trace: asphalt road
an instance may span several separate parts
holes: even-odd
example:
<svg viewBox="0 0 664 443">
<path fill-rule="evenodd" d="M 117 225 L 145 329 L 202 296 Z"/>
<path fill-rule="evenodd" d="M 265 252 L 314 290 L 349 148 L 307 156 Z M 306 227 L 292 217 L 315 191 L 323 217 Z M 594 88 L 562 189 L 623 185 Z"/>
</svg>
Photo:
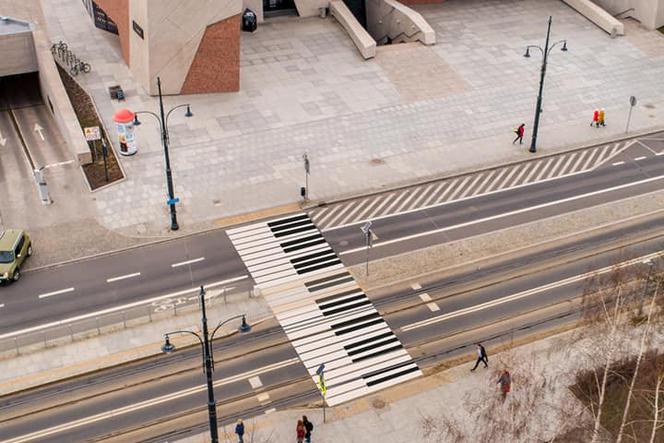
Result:
<svg viewBox="0 0 664 443">
<path fill-rule="evenodd" d="M 63 265 L 52 268 L 24 272 L 21 282 L 0 288 L 0 339 L 56 322 L 83 316 L 94 316 L 99 312 L 182 290 L 246 277 L 245 285 L 254 285 L 244 265 L 234 250 L 224 231 L 219 230 Z M 595 171 L 526 186 L 378 220 L 372 229 L 378 236 L 371 253 L 372 258 L 384 257 L 535 220 L 662 189 L 664 178 L 664 158 L 637 144 L 623 152 L 620 164 L 604 166 Z M 362 235 L 357 225 L 325 231 L 324 236 L 348 266 L 364 260 Z"/>
<path fill-rule="evenodd" d="M 587 274 L 636 257 L 628 268 L 643 271 L 648 267 L 642 263 L 644 258 L 661 254 L 663 218 L 653 218 L 589 235 L 580 240 L 546 246 L 482 263 L 479 272 L 475 266 L 462 268 L 418 282 L 422 288 L 415 289 L 409 284 L 394 286 L 368 294 L 401 341 L 422 368 L 428 370 L 448 357 L 471 352 L 472 343 L 482 339 L 490 348 L 500 342 L 574 319 Z M 169 355 L 152 358 L 0 399 L 0 424 L 5 442 L 35 441 L 64 442 L 113 437 L 111 441 L 133 441 L 186 435 L 191 430 L 204 430 L 206 425 L 204 379 L 201 370 L 200 355 L 196 349 L 188 349 Z M 277 324 L 269 322 L 245 335 L 236 335 L 216 341 L 215 393 L 218 400 L 220 421 L 226 425 L 240 416 L 246 418 L 277 408 L 307 404 L 317 400 L 316 388 Z M 654 258 L 661 267 L 661 258 Z"/>
</svg>

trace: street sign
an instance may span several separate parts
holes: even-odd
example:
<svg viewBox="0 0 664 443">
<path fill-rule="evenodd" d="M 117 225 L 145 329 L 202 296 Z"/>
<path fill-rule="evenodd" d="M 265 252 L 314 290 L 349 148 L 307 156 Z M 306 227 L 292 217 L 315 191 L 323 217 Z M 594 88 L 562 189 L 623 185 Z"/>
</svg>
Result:
<svg viewBox="0 0 664 443">
<path fill-rule="evenodd" d="M 367 236 L 370 231 L 370 229 L 372 225 L 372 223 L 371 221 L 367 221 L 361 228 L 362 232 Z"/>
<path fill-rule="evenodd" d="M 637 104 L 637 100 L 635 96 L 630 96 L 630 100 L 629 98 L 630 104 L 632 107 L 636 105 Z"/>
<path fill-rule="evenodd" d="M 92 127 L 85 127 L 84 130 L 85 137 L 87 141 L 94 141 L 102 139 L 101 138 L 101 134 L 100 129 L 97 125 Z"/>
<path fill-rule="evenodd" d="M 310 162 L 308 158 L 308 154 L 307 156 L 306 152 L 303 156 L 305 172 L 306 174 L 310 174 Z"/>
<path fill-rule="evenodd" d="M 167 205 L 171 205 L 179 203 L 180 199 L 177 197 L 175 197 L 175 198 L 167 200 Z"/>
</svg>

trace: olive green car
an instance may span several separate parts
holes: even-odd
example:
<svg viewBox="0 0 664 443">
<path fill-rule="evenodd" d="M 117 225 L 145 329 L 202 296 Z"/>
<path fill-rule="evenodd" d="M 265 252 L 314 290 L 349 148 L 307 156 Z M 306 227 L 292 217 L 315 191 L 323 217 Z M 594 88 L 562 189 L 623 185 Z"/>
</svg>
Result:
<svg viewBox="0 0 664 443">
<path fill-rule="evenodd" d="M 13 281 L 19 281 L 21 274 L 20 269 L 26 258 L 32 254 L 32 245 L 30 237 L 25 231 L 13 229 L 10 229 L 0 233 L 0 282 Z"/>
</svg>

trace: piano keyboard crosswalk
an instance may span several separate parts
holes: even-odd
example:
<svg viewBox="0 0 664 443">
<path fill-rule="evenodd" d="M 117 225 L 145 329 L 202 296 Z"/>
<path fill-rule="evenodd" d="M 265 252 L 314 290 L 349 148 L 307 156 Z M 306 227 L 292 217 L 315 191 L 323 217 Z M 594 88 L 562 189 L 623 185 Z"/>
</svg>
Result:
<svg viewBox="0 0 664 443">
<path fill-rule="evenodd" d="M 320 364 L 325 364 L 326 402 L 331 406 L 359 397 L 419 376 L 421 371 L 392 331 L 307 215 L 301 214 L 276 220 L 249 225 L 226 231 L 232 242 L 314 381 L 318 381 L 316 371 Z"/>
</svg>

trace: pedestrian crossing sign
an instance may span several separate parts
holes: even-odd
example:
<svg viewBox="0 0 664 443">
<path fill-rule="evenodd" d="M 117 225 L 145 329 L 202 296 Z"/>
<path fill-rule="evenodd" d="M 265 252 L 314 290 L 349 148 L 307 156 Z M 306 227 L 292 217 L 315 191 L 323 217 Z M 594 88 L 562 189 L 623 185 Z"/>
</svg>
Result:
<svg viewBox="0 0 664 443">
<path fill-rule="evenodd" d="M 323 397 L 326 397 L 327 387 L 325 383 L 324 376 L 325 375 L 321 374 L 319 376 L 318 386 L 320 390 Z"/>
</svg>

